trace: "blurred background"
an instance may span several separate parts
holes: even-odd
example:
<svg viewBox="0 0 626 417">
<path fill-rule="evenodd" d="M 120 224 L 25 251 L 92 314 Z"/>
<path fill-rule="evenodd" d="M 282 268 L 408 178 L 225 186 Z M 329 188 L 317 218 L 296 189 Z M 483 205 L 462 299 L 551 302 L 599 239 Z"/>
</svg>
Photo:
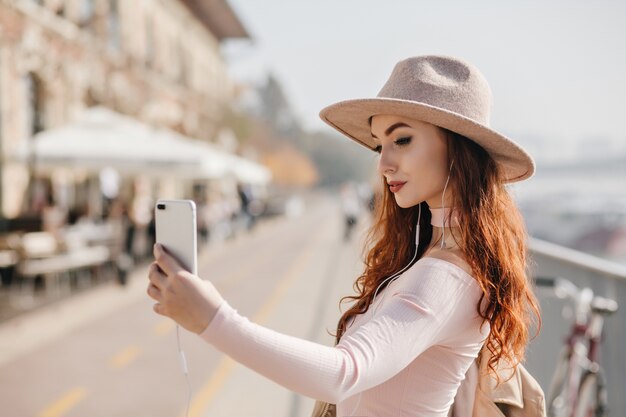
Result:
<svg viewBox="0 0 626 417">
<path fill-rule="evenodd" d="M 624 128 L 626 85 L 626 3 L 617 0 L 504 3 L 495 1 L 376 1 L 127 0 L 0 0 L 0 402 L 5 416 L 184 416 L 190 394 L 189 416 L 310 416 L 312 400 L 289 392 L 233 363 L 186 332 L 180 332 L 190 365 L 191 392 L 178 365 L 175 325 L 153 314 L 145 289 L 154 235 L 153 206 L 158 198 L 192 198 L 198 207 L 199 268 L 242 313 L 274 329 L 329 345 L 339 314 L 338 299 L 353 292 L 352 284 L 362 269 L 362 247 L 379 183 L 375 173 L 376 156 L 328 128 L 316 115 L 322 107 L 343 99 L 375 96 L 400 58 L 428 53 L 460 56 L 478 66 L 490 82 L 494 98 L 491 126 L 520 143 L 537 159 L 537 173 L 531 180 L 509 186 L 524 214 L 531 239 L 531 276 L 561 276 L 623 305 L 626 300 L 626 132 Z M 572 320 L 572 304 L 538 289 L 543 311 L 543 330 L 530 346 L 527 364 L 547 392 L 559 352 Z M 611 415 L 626 415 L 625 313 L 623 308 L 606 320 L 601 359 L 606 370 Z"/>
</svg>

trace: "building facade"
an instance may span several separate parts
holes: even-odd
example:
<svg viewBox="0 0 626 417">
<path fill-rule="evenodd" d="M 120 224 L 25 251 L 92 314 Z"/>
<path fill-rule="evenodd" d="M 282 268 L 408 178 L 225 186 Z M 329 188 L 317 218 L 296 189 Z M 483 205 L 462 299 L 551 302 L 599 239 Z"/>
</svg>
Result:
<svg viewBox="0 0 626 417">
<path fill-rule="evenodd" d="M 226 1 L 186 0 L 0 0 L 0 104 L 1 204 L 3 216 L 11 218 L 23 211 L 29 182 L 34 174 L 26 163 L 13 161 L 11 157 L 19 146 L 42 130 L 63 126 L 74 120 L 88 107 L 101 105 L 154 126 L 170 128 L 190 137 L 209 141 L 215 137 L 223 112 L 233 98 L 234 88 L 219 50 L 219 43 L 226 38 L 247 38 L 247 33 Z"/>
</svg>

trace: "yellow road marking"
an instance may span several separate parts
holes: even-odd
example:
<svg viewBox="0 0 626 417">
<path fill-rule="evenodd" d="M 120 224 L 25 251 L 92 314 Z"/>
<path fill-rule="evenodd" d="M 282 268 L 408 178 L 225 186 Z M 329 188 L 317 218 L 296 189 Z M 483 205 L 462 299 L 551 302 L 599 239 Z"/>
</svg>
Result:
<svg viewBox="0 0 626 417">
<path fill-rule="evenodd" d="M 140 353 L 142 349 L 136 345 L 132 345 L 127 347 L 119 352 L 111 359 L 109 363 L 110 367 L 116 369 L 120 369 L 124 367 L 134 360 Z"/>
<path fill-rule="evenodd" d="M 309 260 L 316 245 L 312 244 L 306 250 L 302 251 L 280 280 L 268 300 L 253 317 L 252 321 L 261 324 L 266 320 L 284 296 L 289 288 L 297 278 L 300 271 L 306 264 Z M 222 387 L 227 378 L 235 367 L 236 362 L 226 356 L 219 364 L 216 370 L 207 382 L 193 399 L 190 408 L 189 417 L 200 417 L 216 394 Z M 317 242 L 324 229 L 320 229 L 314 242 Z M 184 410 L 180 417 L 186 416 Z"/>
<path fill-rule="evenodd" d="M 224 357 L 219 363 L 217 368 L 209 380 L 195 396 L 190 406 L 189 413 L 189 417 L 194 417 L 201 416 L 203 411 L 207 405 L 219 390 L 222 386 L 236 365 L 236 362 L 228 357 Z M 180 416 L 185 416 L 184 412 Z"/>
<path fill-rule="evenodd" d="M 153 330 L 155 335 L 159 336 L 163 336 L 171 332 L 175 327 L 175 322 L 170 319 L 163 319 L 158 323 L 154 326 Z"/>
<path fill-rule="evenodd" d="M 76 387 L 63 395 L 63 396 L 53 403 L 49 405 L 38 414 L 38 417 L 59 417 L 65 414 L 70 410 L 86 396 L 87 390 L 83 387 Z"/>
</svg>

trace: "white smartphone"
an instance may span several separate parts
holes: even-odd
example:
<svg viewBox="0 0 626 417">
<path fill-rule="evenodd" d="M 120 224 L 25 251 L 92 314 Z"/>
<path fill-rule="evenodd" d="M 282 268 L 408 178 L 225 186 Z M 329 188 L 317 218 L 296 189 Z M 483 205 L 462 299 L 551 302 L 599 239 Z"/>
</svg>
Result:
<svg viewBox="0 0 626 417">
<path fill-rule="evenodd" d="M 155 214 L 156 242 L 162 244 L 167 251 L 177 259 L 186 270 L 197 275 L 197 239 L 196 216 L 196 208 L 195 203 L 191 200 L 158 200 L 155 206 Z"/>
</svg>

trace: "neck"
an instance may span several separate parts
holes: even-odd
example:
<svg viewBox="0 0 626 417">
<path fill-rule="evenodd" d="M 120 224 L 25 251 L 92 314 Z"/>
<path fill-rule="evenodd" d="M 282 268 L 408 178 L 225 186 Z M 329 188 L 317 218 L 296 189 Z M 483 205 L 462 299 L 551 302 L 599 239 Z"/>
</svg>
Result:
<svg viewBox="0 0 626 417">
<path fill-rule="evenodd" d="M 459 222 L 458 217 L 453 207 L 442 207 L 438 208 L 429 208 L 431 215 L 431 225 L 435 227 L 441 227 L 439 228 L 448 227 L 459 227 Z"/>
<path fill-rule="evenodd" d="M 459 231 L 460 233 L 459 225 L 458 212 L 452 207 L 443 207 L 439 208 L 431 208 L 431 224 L 433 227 L 433 232 L 430 247 L 440 249 L 455 249 L 459 248 L 458 243 L 460 240 Z"/>
</svg>

